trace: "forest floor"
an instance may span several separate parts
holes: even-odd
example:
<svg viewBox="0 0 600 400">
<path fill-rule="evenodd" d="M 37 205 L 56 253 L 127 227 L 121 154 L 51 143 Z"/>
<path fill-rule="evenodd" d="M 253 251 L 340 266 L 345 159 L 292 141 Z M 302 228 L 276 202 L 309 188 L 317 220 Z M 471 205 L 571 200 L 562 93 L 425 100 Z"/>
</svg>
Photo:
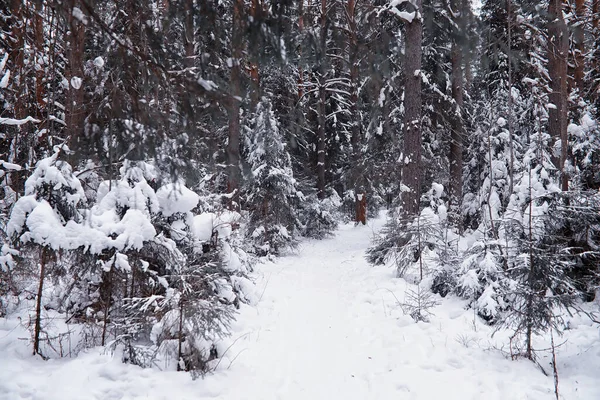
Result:
<svg viewBox="0 0 600 400">
<path fill-rule="evenodd" d="M 550 354 L 546 350 L 539 353 L 539 366 L 524 359 L 513 361 L 506 357 L 508 332 L 499 332 L 491 339 L 492 329 L 475 317 L 464 301 L 453 298 L 439 299 L 429 323 L 415 323 L 397 303 L 406 301 L 406 290 L 413 286 L 395 277 L 393 267 L 370 266 L 363 257 L 373 235 L 384 222 L 384 217 L 369 221 L 367 226 L 342 225 L 334 237 L 319 241 L 303 241 L 295 254 L 257 265 L 255 279 L 260 300 L 256 306 L 243 306 L 233 328 L 230 347 L 212 375 L 193 381 L 188 374 L 145 369 L 122 364 L 119 357 L 93 349 L 73 359 L 42 361 L 29 355 L 27 335 L 16 319 L 0 319 L 0 399 L 32 399 L 57 400 L 78 399 L 311 400 L 351 400 L 470 399 L 503 400 L 555 398 Z M 600 341 L 597 328 L 583 317 L 569 317 L 570 330 L 555 340 L 562 345 L 557 349 L 561 399 L 600 400 Z M 545 349 L 550 338 L 536 338 L 536 347 Z"/>
</svg>

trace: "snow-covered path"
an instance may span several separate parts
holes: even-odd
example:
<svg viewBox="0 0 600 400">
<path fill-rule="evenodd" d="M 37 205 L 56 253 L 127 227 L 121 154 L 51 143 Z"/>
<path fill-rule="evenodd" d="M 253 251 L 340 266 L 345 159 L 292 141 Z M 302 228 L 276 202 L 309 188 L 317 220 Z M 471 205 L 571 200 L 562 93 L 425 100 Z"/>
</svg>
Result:
<svg viewBox="0 0 600 400">
<path fill-rule="evenodd" d="M 544 376 L 531 362 L 506 360 L 489 342 L 490 328 L 476 321 L 461 301 L 448 299 L 435 309 L 431 323 L 415 323 L 401 312 L 396 299 L 404 300 L 405 281 L 395 278 L 392 268 L 369 266 L 363 256 L 373 234 L 384 221 L 380 217 L 366 226 L 343 225 L 333 238 L 320 241 L 304 241 L 296 254 L 257 266 L 257 288 L 261 299 L 257 306 L 243 306 L 231 339 L 232 343 L 214 374 L 203 380 L 192 381 L 188 374 L 147 370 L 120 363 L 119 359 L 91 351 L 73 360 L 39 361 L 13 349 L 15 340 L 8 341 L 13 324 L 0 319 L 0 399 L 81 399 L 308 400 L 414 400 L 443 399 L 472 400 L 554 399 L 553 378 Z M 581 323 L 581 328 L 571 331 L 570 341 L 559 353 L 559 367 L 561 371 L 561 392 L 565 399 L 600 399 L 600 385 L 597 381 L 597 369 L 600 350 L 596 329 Z M 547 358 L 539 361 L 549 370 Z"/>
<path fill-rule="evenodd" d="M 252 324 L 231 350 L 230 357 L 235 359 L 226 392 L 216 395 L 218 399 L 304 400 L 449 399 L 554 399 L 553 380 L 545 376 L 528 361 L 508 361 L 497 351 L 490 351 L 490 329 L 477 321 L 474 326 L 472 312 L 465 310 L 463 302 L 449 300 L 439 306 L 430 324 L 417 323 L 402 313 L 397 301 L 404 301 L 405 281 L 395 278 L 392 268 L 370 266 L 363 257 L 373 235 L 383 224 L 384 218 L 370 221 L 368 226 L 343 225 L 335 237 L 328 240 L 304 242 L 297 254 L 257 268 L 262 274 L 258 290 L 264 290 L 259 306 L 242 319 Z M 599 384 L 588 387 L 569 387 L 576 396 L 566 398 L 599 399 Z M 591 375 L 580 378 L 591 380 Z"/>
</svg>

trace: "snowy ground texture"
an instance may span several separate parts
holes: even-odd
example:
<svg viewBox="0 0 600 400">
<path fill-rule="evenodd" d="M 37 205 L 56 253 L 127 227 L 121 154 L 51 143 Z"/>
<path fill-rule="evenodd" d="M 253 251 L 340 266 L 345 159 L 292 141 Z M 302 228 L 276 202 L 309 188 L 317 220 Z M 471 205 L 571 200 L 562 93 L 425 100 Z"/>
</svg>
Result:
<svg viewBox="0 0 600 400">
<path fill-rule="evenodd" d="M 261 300 L 257 306 L 244 306 L 235 325 L 230 347 L 213 375 L 194 381 L 186 373 L 166 372 L 121 364 L 120 357 L 106 354 L 100 349 L 89 351 L 74 359 L 42 361 L 31 356 L 28 335 L 16 319 L 0 319 L 0 399 L 42 399 L 46 400 L 91 399 L 164 399 L 283 400 L 468 399 L 505 400 L 528 399 L 555 399 L 552 375 L 545 377 L 537 366 L 526 360 L 513 361 L 506 359 L 499 349 L 508 334 L 499 333 L 490 339 L 491 329 L 473 318 L 473 312 L 465 309 L 465 303 L 455 299 L 444 299 L 434 310 L 430 323 L 416 323 L 399 308 L 396 299 L 404 301 L 407 282 L 394 278 L 393 268 L 369 266 L 363 257 L 371 236 L 385 222 L 382 217 L 365 226 L 342 225 L 335 238 L 303 242 L 297 254 L 257 266 L 256 285 Z M 557 342 L 565 342 L 558 350 L 561 399 L 600 400 L 600 341 L 597 328 L 580 316 L 569 320 L 570 328 Z M 540 365 L 551 374 L 550 354 L 540 353 Z M 536 345 L 539 349 L 548 347 L 548 338 L 540 338 Z"/>
</svg>

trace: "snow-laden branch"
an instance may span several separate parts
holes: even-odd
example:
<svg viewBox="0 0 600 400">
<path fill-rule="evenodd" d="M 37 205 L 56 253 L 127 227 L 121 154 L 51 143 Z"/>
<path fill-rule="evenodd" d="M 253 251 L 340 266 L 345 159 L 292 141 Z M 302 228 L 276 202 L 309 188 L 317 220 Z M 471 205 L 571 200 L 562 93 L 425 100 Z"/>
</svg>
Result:
<svg viewBox="0 0 600 400">
<path fill-rule="evenodd" d="M 23 168 L 20 165 L 4 161 L 5 160 L 0 160 L 0 167 L 4 168 L 6 170 L 19 171 Z"/>
<path fill-rule="evenodd" d="M 397 8 L 393 7 L 392 6 L 389 10 L 389 11 L 403 20 L 411 24 L 417 14 L 414 12 L 399 11 Z"/>
<path fill-rule="evenodd" d="M 37 123 L 42 122 L 30 116 L 29 116 L 23 119 L 3 118 L 0 117 L 0 125 L 16 125 L 18 126 L 26 124 L 28 122 Z"/>
<path fill-rule="evenodd" d="M 402 11 L 397 8 L 404 3 L 409 3 L 414 4 L 409 0 L 390 0 L 388 4 L 380 11 L 387 11 L 391 13 L 408 23 L 412 23 L 415 18 L 420 18 L 420 15 L 417 14 L 417 11 L 407 12 L 409 11 Z"/>
</svg>

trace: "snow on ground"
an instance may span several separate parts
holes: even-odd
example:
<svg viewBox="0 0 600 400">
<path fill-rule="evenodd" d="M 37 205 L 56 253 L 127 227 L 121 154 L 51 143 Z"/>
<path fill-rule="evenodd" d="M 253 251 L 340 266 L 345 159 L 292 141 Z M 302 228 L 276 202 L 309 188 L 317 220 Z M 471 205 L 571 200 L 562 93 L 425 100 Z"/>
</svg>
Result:
<svg viewBox="0 0 600 400">
<path fill-rule="evenodd" d="M 0 399 L 42 399 L 46 400 L 91 399 L 164 399 L 278 400 L 477 399 L 554 399 L 553 377 L 543 375 L 538 367 L 526 360 L 510 361 L 497 349 L 508 335 L 499 331 L 491 340 L 491 329 L 473 318 L 473 311 L 466 310 L 464 302 L 454 299 L 444 299 L 436 309 L 430 323 L 416 323 L 398 307 L 396 298 L 403 302 L 406 281 L 395 278 L 393 268 L 368 266 L 363 256 L 372 235 L 385 221 L 379 218 L 364 226 L 343 225 L 333 239 L 303 242 L 297 254 L 257 266 L 257 288 L 261 299 L 256 307 L 244 306 L 235 325 L 230 347 L 213 375 L 194 381 L 186 373 L 164 372 L 122 364 L 119 359 L 94 349 L 74 359 L 43 361 L 30 357 L 28 341 L 15 339 L 28 337 L 16 320 L 0 319 Z M 557 343 L 566 342 L 558 350 L 561 398 L 600 400 L 600 382 L 597 376 L 600 365 L 600 342 L 597 329 L 583 317 L 570 319 L 571 328 Z M 540 358 L 540 364 L 551 374 L 548 354 Z M 537 347 L 547 347 L 547 341 L 541 339 Z"/>
</svg>

